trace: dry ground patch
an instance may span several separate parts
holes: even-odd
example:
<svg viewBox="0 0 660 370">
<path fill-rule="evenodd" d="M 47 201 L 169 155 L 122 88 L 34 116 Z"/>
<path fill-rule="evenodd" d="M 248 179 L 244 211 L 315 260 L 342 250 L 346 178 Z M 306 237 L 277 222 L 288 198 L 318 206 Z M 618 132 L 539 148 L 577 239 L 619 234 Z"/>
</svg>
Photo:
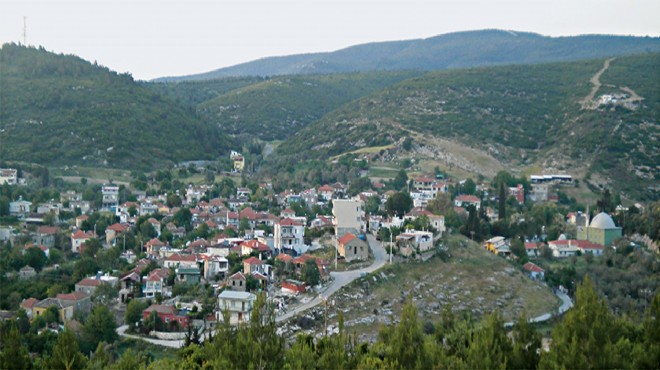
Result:
<svg viewBox="0 0 660 370">
<path fill-rule="evenodd" d="M 462 237 L 451 237 L 448 250 L 449 258 L 434 257 L 425 262 L 397 263 L 359 279 L 333 296 L 334 305 L 328 308 L 328 326 L 336 328 L 339 311 L 343 312 L 346 330 L 357 333 L 363 340 L 373 340 L 380 326 L 396 323 L 407 298 L 411 296 L 414 303 L 418 308 L 421 322 L 437 322 L 444 307 L 448 305 L 457 313 L 471 316 L 477 319 L 491 313 L 500 312 L 506 321 L 513 320 L 523 313 L 531 317 L 554 311 L 561 303 L 549 288 L 528 278 L 516 267 L 507 261 L 484 250 L 476 244 Z M 308 332 L 322 333 L 326 314 L 324 306 L 320 306 L 307 314 Z"/>
</svg>

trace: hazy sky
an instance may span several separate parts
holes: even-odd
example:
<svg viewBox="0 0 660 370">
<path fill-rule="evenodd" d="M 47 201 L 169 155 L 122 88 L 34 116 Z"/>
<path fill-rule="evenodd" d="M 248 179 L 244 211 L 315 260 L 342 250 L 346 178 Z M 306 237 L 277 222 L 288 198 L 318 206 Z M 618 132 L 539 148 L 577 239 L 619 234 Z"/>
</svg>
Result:
<svg viewBox="0 0 660 370">
<path fill-rule="evenodd" d="M 27 44 L 44 46 L 47 50 L 76 55 L 120 72 L 131 72 L 136 79 L 150 79 L 156 77 L 199 73 L 263 57 L 307 52 L 330 51 L 360 43 L 430 37 L 448 32 L 492 28 L 534 32 L 552 36 L 601 33 L 611 34 L 660 36 L 660 0 L 455 0 L 420 1 L 416 0 L 304 0 L 288 1 L 266 0 L 67 0 L 0 0 L 0 43 L 22 41 L 23 17 L 27 16 Z"/>
</svg>

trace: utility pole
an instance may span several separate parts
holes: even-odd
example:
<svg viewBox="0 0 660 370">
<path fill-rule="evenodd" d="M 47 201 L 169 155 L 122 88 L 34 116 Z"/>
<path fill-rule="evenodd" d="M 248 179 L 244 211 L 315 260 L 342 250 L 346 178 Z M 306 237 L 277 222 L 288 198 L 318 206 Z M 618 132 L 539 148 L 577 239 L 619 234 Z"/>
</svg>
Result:
<svg viewBox="0 0 660 370">
<path fill-rule="evenodd" d="M 335 245 L 335 270 L 337 270 L 338 258 L 338 250 L 339 244 L 338 240 L 339 238 L 337 235 Z"/>
<path fill-rule="evenodd" d="M 390 226 L 390 247 L 389 260 L 389 264 L 392 264 L 392 252 L 393 240 L 392 229 Z"/>
<path fill-rule="evenodd" d="M 328 311 L 327 302 L 327 298 L 322 298 L 325 307 L 324 320 L 324 334 L 327 338 L 328 333 L 327 332 L 327 326 L 328 328 L 327 321 Z"/>
<path fill-rule="evenodd" d="M 23 42 L 24 46 L 27 46 L 27 25 L 26 27 L 27 21 L 26 22 L 27 17 L 25 15 L 23 21 L 24 21 L 23 34 Z"/>
</svg>

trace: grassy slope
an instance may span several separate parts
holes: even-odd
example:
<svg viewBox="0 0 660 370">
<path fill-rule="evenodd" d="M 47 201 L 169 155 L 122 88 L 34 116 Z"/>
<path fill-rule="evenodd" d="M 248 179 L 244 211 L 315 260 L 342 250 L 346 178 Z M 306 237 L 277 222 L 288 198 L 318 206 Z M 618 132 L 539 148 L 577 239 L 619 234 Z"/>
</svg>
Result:
<svg viewBox="0 0 660 370">
<path fill-rule="evenodd" d="M 559 301 L 550 289 L 529 279 L 505 260 L 486 251 L 476 244 L 461 236 L 452 236 L 449 243 L 451 258 L 447 263 L 436 257 L 424 262 L 395 264 L 382 270 L 388 278 L 384 280 L 379 272 L 358 280 L 348 287 L 333 296 L 336 305 L 332 311 L 344 311 L 344 319 L 349 330 L 364 334 L 374 334 L 383 321 L 360 323 L 361 318 L 373 316 L 375 309 L 381 317 L 399 316 L 407 295 L 412 294 L 413 300 L 419 309 L 421 322 L 428 321 L 437 322 L 440 312 L 445 305 L 450 304 L 453 310 L 469 314 L 476 318 L 497 311 L 501 312 L 507 322 L 524 312 L 531 317 L 555 310 L 559 305 Z M 365 294 L 365 282 L 369 285 L 369 294 Z M 329 324 L 337 325 L 336 318 L 329 320 Z"/>
<path fill-rule="evenodd" d="M 144 83 L 145 86 L 161 94 L 169 97 L 173 100 L 192 106 L 199 104 L 225 94 L 233 90 L 239 89 L 249 85 L 258 83 L 264 80 L 264 78 L 256 77 L 228 77 L 218 79 L 199 81 L 192 81 L 152 83 Z"/>
<path fill-rule="evenodd" d="M 2 107 L 0 114 L 0 159 L 19 160 L 49 165 L 78 165 L 120 168 L 153 168 L 166 162 L 199 159 L 211 159 L 227 150 L 229 140 L 215 128 L 204 124 L 192 109 L 180 105 L 135 83 L 129 75 L 121 75 L 73 56 L 57 55 L 44 50 L 6 44 L 0 49 L 1 78 L 0 100 Z"/>
</svg>

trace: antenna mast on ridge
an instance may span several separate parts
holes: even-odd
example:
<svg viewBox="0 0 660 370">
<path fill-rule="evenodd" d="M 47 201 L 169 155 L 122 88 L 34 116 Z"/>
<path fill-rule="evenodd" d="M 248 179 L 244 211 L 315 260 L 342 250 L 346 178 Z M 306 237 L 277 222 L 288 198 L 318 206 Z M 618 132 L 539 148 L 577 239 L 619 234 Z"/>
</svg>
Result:
<svg viewBox="0 0 660 370">
<path fill-rule="evenodd" d="M 24 22 L 23 33 L 23 42 L 24 46 L 27 46 L 27 40 L 26 42 L 27 37 L 27 33 L 26 16 L 23 17 Z"/>
</svg>

